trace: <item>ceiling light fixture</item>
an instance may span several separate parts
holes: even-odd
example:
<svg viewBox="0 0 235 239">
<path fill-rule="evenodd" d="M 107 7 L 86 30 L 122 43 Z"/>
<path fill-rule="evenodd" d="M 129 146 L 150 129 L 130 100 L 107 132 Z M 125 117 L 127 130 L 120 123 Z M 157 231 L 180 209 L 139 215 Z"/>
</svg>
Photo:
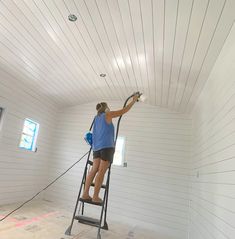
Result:
<svg viewBox="0 0 235 239">
<path fill-rule="evenodd" d="M 73 14 L 70 14 L 68 17 L 69 21 L 75 22 L 77 20 L 77 16 Z"/>
<path fill-rule="evenodd" d="M 100 77 L 106 77 L 106 74 L 102 73 L 101 72 Z"/>
</svg>

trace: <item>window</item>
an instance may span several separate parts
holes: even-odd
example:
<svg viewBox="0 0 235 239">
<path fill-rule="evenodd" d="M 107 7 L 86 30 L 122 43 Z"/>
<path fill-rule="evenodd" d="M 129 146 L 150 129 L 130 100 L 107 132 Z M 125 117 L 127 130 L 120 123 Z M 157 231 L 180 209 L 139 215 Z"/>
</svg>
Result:
<svg viewBox="0 0 235 239">
<path fill-rule="evenodd" d="M 39 124 L 29 119 L 25 119 L 24 124 L 23 130 L 19 147 L 27 150 L 34 151 L 36 150 L 36 142 L 39 129 Z"/>
<path fill-rule="evenodd" d="M 124 166 L 124 158 L 125 142 L 125 138 L 121 136 L 117 138 L 116 146 L 115 151 L 113 163 L 113 165 L 122 166 Z"/>
</svg>

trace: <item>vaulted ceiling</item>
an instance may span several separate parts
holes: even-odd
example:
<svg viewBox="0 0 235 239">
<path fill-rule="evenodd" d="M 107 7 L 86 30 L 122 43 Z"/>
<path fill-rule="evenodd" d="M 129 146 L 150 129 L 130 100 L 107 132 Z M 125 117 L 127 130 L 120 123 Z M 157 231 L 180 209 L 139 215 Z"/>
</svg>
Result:
<svg viewBox="0 0 235 239">
<path fill-rule="evenodd" d="M 138 90 L 145 93 L 148 98 L 147 103 L 164 107 L 183 112 L 190 112 L 194 105 L 225 42 L 235 19 L 235 0 L 230 0 L 0 0 L 0 82 L 5 80 L 1 75 L 1 71 L 7 72 L 25 85 L 50 98 L 59 105 L 66 106 L 84 103 L 90 101 L 113 100 L 123 100 L 133 92 Z M 69 21 L 67 16 L 72 13 L 78 17 L 76 22 Z M 100 76 L 101 73 L 106 74 L 105 78 Z"/>
</svg>

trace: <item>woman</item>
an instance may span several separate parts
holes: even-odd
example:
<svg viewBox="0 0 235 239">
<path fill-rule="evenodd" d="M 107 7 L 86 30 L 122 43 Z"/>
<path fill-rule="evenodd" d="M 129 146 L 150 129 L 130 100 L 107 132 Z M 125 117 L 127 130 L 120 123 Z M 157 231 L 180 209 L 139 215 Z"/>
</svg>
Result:
<svg viewBox="0 0 235 239">
<path fill-rule="evenodd" d="M 97 112 L 97 116 L 95 118 L 92 137 L 93 141 L 92 150 L 93 148 L 93 166 L 86 179 L 85 187 L 82 198 L 84 200 L 91 200 L 95 203 L 102 203 L 102 199 L 99 196 L 100 189 L 102 185 L 105 174 L 110 165 L 113 161 L 114 151 L 115 153 L 114 131 L 114 127 L 112 121 L 112 119 L 120 116 L 128 112 L 137 100 L 139 97 L 139 93 L 133 96 L 132 101 L 124 108 L 120 110 L 114 111 L 110 111 L 108 104 L 104 102 L 97 104 L 96 108 Z M 94 194 L 92 199 L 89 195 L 90 186 L 96 174 L 97 174 L 95 181 Z"/>
</svg>

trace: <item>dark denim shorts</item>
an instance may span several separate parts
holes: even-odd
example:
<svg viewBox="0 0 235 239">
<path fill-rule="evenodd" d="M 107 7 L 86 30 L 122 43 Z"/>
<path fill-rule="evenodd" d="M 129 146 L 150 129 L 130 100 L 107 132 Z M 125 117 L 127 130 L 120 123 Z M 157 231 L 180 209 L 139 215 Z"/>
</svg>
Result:
<svg viewBox="0 0 235 239">
<path fill-rule="evenodd" d="M 105 161 L 108 161 L 112 163 L 113 162 L 113 158 L 115 150 L 115 148 L 105 148 L 97 151 L 93 151 L 93 157 L 94 159 L 99 158 L 100 158 Z"/>
</svg>

